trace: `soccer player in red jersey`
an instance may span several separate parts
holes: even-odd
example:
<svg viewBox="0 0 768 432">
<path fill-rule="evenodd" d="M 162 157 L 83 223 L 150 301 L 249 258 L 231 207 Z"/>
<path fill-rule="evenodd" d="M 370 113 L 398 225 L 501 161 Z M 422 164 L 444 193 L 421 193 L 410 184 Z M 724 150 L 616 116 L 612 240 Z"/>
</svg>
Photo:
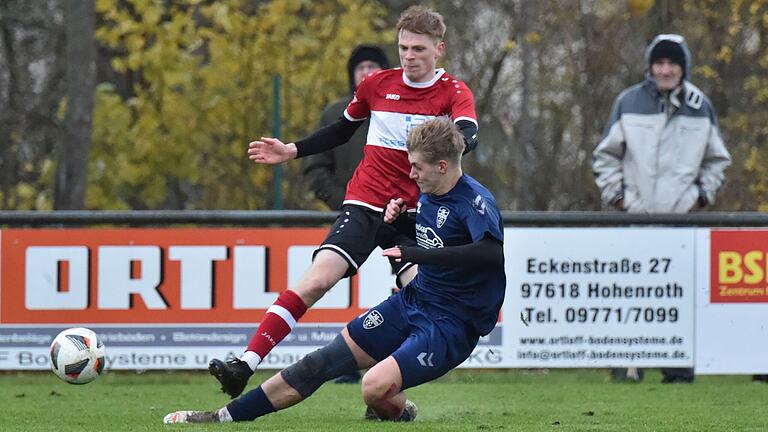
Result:
<svg viewBox="0 0 768 432">
<path fill-rule="evenodd" d="M 254 370 L 271 349 L 285 338 L 308 309 L 342 278 L 352 276 L 377 246 L 387 249 L 396 245 L 409 246 L 415 245 L 414 221 L 404 217 L 392 224 L 383 223 L 383 213 L 392 197 L 404 198 L 406 208 L 415 209 L 419 191 L 418 186 L 409 176 L 410 168 L 406 147 L 406 138 L 413 127 L 439 116 L 449 116 L 464 136 L 466 154 L 477 146 L 477 123 L 472 93 L 465 84 L 435 65 L 445 52 L 443 16 L 433 10 L 414 5 L 403 12 L 396 26 L 401 67 L 371 73 L 359 85 L 351 102 L 339 120 L 294 143 L 286 144 L 275 138 L 262 138 L 249 144 L 248 157 L 256 163 L 275 164 L 324 151 L 346 143 L 363 121 L 370 116 L 370 125 L 363 158 L 348 185 L 343 207 L 324 242 L 315 253 L 311 267 L 297 285 L 282 292 L 267 312 L 242 357 L 225 362 L 214 358 L 209 365 L 209 371 L 221 384 L 222 390 L 233 398 L 241 394 Z M 390 260 L 397 276 L 397 286 L 405 286 L 417 273 L 413 263 Z"/>
</svg>

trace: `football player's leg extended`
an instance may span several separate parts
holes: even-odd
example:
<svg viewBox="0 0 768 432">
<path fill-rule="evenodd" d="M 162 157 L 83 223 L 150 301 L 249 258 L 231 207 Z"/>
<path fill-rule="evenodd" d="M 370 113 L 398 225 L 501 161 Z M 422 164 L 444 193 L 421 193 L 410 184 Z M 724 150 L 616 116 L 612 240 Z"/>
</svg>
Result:
<svg viewBox="0 0 768 432">
<path fill-rule="evenodd" d="M 258 387 L 231 402 L 227 406 L 215 411 L 179 411 L 165 415 L 164 423 L 189 423 L 249 421 L 267 414 L 293 406 L 312 395 L 322 384 L 343 374 L 369 367 L 375 364 L 375 360 L 366 354 L 349 336 L 345 327 L 339 336 L 326 346 L 307 355 L 291 366 L 274 375 Z"/>
<path fill-rule="evenodd" d="M 286 369 L 266 383 L 264 389 L 278 410 L 292 405 L 312 395 L 322 384 L 339 376 L 373 366 L 376 362 L 357 345 L 349 335 L 347 328 L 344 328 L 339 336 L 326 346 L 304 357 L 299 361 Z"/>
<path fill-rule="evenodd" d="M 221 384 L 222 391 L 234 398 L 240 395 L 245 388 L 250 377 L 258 365 L 267 354 L 289 334 L 306 311 L 346 274 L 350 264 L 337 253 L 331 250 L 319 250 L 309 269 L 295 288 L 283 292 L 268 310 L 241 358 L 225 362 L 214 358 L 209 365 L 209 371 Z"/>
</svg>

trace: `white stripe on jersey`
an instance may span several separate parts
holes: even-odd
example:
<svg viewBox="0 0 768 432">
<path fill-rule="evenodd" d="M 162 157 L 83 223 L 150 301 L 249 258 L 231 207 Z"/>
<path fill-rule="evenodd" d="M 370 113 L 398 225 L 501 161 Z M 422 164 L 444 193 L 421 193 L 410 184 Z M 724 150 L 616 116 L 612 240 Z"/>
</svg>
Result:
<svg viewBox="0 0 768 432">
<path fill-rule="evenodd" d="M 461 116 L 455 119 L 454 118 L 454 123 L 457 123 L 458 121 L 465 120 L 469 121 L 475 124 L 476 128 L 478 126 L 477 121 L 474 119 L 470 117 L 465 116 Z"/>
<path fill-rule="evenodd" d="M 367 144 L 389 148 L 403 151 L 407 151 L 406 146 L 406 139 L 411 129 L 436 117 L 431 115 L 407 114 L 393 112 L 379 111 L 371 111 L 371 117 L 367 140 Z"/>
<path fill-rule="evenodd" d="M 358 119 L 353 117 L 350 115 L 349 114 L 347 109 L 345 109 L 343 113 L 344 117 L 348 120 L 352 122 L 356 122 L 365 120 L 367 118 L 362 118 Z"/>
</svg>

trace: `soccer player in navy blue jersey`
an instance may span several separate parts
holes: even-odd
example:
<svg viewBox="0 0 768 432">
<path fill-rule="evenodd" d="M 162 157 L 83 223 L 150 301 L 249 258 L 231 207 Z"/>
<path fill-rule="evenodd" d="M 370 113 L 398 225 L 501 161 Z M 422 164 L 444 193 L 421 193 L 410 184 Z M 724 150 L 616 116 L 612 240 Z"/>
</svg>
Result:
<svg viewBox="0 0 768 432">
<path fill-rule="evenodd" d="M 386 257 L 420 264 L 417 276 L 400 291 L 348 324 L 334 341 L 273 376 L 259 386 L 216 411 L 178 411 L 165 416 L 164 423 L 184 423 L 246 421 L 295 405 L 308 397 L 325 382 L 355 370 L 370 368 L 362 380 L 363 399 L 368 407 L 365 417 L 369 419 L 409 421 L 415 418 L 416 406 L 405 398 L 404 390 L 438 378 L 468 359 L 480 337 L 489 333 L 495 326 L 505 293 L 502 220 L 493 195 L 477 181 L 462 172 L 461 157 L 464 147 L 463 136 L 449 118 L 439 117 L 416 127 L 408 134 L 407 147 L 411 178 L 417 183 L 421 192 L 416 209 L 417 246 L 397 246 L 383 250 Z M 384 213 L 384 223 L 394 223 L 399 217 L 408 217 L 405 199 L 391 199 Z"/>
</svg>

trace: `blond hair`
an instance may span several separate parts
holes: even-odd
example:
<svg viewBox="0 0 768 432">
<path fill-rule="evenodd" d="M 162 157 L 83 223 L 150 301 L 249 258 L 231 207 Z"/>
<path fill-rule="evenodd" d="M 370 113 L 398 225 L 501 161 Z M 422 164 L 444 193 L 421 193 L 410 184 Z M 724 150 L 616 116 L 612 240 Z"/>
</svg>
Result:
<svg viewBox="0 0 768 432">
<path fill-rule="evenodd" d="M 427 163 L 433 164 L 441 160 L 445 160 L 454 164 L 458 165 L 465 147 L 463 136 L 459 131 L 450 118 L 443 116 L 435 118 L 413 128 L 410 132 L 408 136 L 406 145 L 408 152 L 412 153 L 416 152 L 420 153 Z"/>
<path fill-rule="evenodd" d="M 398 36 L 403 29 L 413 33 L 427 35 L 437 42 L 441 42 L 444 37 L 446 29 L 443 18 L 441 14 L 433 10 L 423 6 L 411 6 L 401 13 L 396 28 Z"/>
</svg>

